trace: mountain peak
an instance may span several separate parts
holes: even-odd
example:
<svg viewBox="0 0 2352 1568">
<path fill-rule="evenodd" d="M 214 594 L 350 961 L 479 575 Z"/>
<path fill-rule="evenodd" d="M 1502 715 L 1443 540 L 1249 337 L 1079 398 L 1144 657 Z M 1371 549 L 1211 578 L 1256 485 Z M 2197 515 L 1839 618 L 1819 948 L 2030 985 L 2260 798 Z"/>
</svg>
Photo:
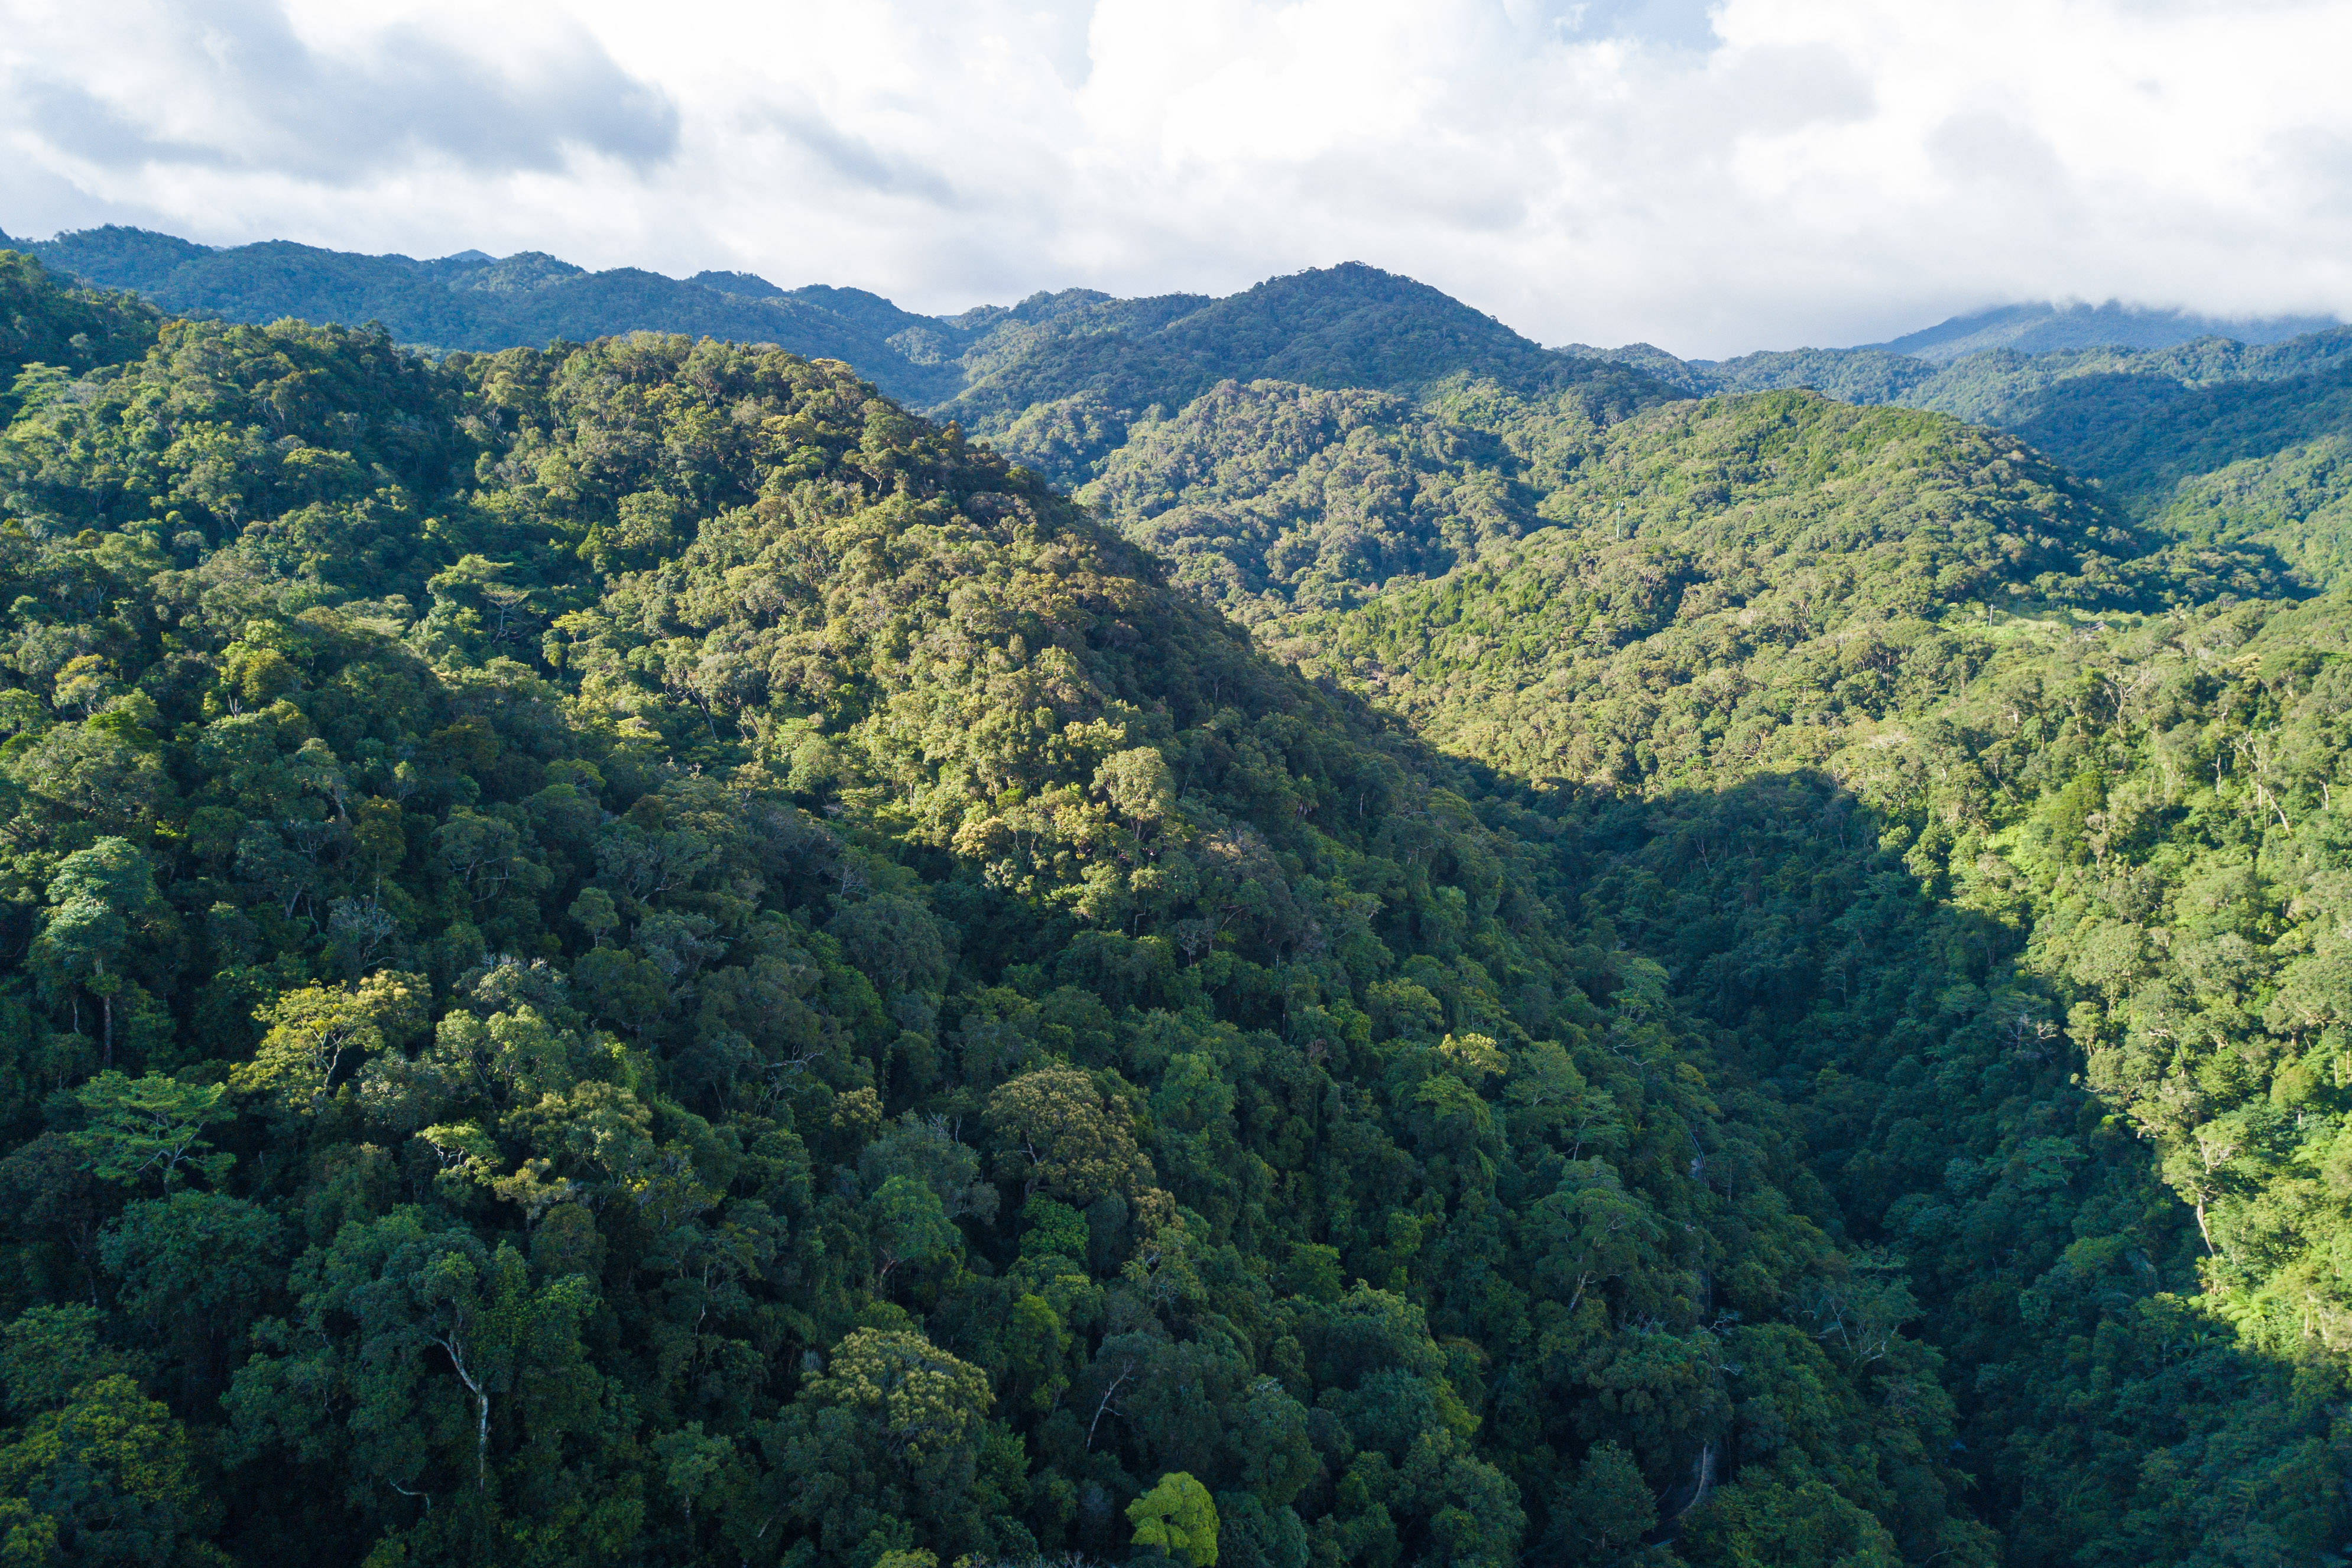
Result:
<svg viewBox="0 0 2352 1568">
<path fill-rule="evenodd" d="M 109 224 L 97 228 L 64 232 L 45 242 L 33 242 L 29 248 L 47 265 L 102 287 L 153 291 L 179 267 L 214 254 L 215 248 L 158 232 Z"/>
<path fill-rule="evenodd" d="M 706 270 L 691 276 L 685 281 L 722 293 L 749 298 L 764 298 L 782 297 L 785 291 L 770 281 L 754 274 L 738 271 Z"/>
</svg>

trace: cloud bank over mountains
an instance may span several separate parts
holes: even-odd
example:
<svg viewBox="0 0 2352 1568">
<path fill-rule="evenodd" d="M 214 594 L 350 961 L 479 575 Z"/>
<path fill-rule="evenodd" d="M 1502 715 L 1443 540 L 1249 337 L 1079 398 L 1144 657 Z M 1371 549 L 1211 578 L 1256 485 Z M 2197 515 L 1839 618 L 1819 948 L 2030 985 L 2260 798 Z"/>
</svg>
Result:
<svg viewBox="0 0 2352 1568">
<path fill-rule="evenodd" d="M 2352 105 L 2330 78 L 2352 47 L 2352 12 L 2339 5 L 2105 0 L 1928 6 L 1889 1 L 1251 0 L 702 5 L 469 5 L 400 0 L 360 9 L 304 0 L 0 0 L 0 228 L 20 235 L 125 221 L 227 245 L 269 236 L 370 251 L 550 250 L 591 266 L 745 268 L 785 282 L 851 282 L 932 311 L 1078 283 L 1116 292 L 1226 291 L 1268 275 L 1356 257 L 1427 280 L 1546 341 L 1652 340 L 1685 355 L 1884 338 L 1951 313 L 2013 298 L 2112 298 L 2220 313 L 2352 312 Z"/>
</svg>

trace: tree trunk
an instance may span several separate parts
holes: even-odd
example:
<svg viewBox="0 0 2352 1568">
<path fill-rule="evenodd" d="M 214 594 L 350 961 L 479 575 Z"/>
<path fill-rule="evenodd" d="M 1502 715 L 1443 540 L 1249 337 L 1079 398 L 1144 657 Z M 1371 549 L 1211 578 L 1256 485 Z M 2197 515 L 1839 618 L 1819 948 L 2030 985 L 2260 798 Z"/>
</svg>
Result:
<svg viewBox="0 0 2352 1568">
<path fill-rule="evenodd" d="M 456 1336 L 437 1341 L 450 1357 L 453 1366 L 462 1382 L 478 1400 L 478 1490 L 486 1490 L 488 1431 L 490 1400 L 488 1392 L 465 1366 Z"/>
</svg>

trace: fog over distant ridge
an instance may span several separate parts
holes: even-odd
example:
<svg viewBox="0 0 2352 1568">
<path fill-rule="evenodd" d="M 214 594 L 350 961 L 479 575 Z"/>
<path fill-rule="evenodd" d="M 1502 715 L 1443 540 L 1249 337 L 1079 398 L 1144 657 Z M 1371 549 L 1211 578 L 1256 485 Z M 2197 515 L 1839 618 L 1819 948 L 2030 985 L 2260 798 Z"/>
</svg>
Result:
<svg viewBox="0 0 2352 1568">
<path fill-rule="evenodd" d="M 119 221 L 229 246 L 273 236 L 365 252 L 549 251 L 579 263 L 855 285 L 934 312 L 1077 284 L 1121 294 L 1230 291 L 1264 277 L 1355 257 L 1426 280 L 1544 341 L 1654 342 L 1688 356 L 1879 340 L 2011 300 L 2109 299 L 2227 318 L 2352 314 L 2352 106 L 2331 79 L 2352 46 L 2352 12 L 2339 5 L 2070 0 L 1944 7 L 1815 0 L 1434 0 L 913 3 L 666 6 L 394 0 L 363 10 L 311 0 L 0 0 L 0 227 L 21 235 Z"/>
</svg>

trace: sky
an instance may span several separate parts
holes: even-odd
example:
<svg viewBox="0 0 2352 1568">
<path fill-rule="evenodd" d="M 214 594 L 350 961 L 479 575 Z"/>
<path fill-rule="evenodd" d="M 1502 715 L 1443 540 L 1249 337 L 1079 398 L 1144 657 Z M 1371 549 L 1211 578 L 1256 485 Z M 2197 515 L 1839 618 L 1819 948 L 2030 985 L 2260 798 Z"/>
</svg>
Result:
<svg viewBox="0 0 2352 1568">
<path fill-rule="evenodd" d="M 1651 341 L 1686 356 L 1874 341 L 1998 302 L 2108 298 L 2225 315 L 2352 312 L 2352 4 L 2252 0 L 767 0 L 761 4 L 580 0 L 0 0 L 0 230 L 25 238 L 114 221 L 225 246 L 273 237 L 362 252 L 546 251 L 587 267 L 751 270 L 781 284 L 856 285 L 937 313 L 1078 285 L 1120 294 L 1227 293 L 1266 277 L 1356 259 L 1430 282 L 1545 343 Z"/>
</svg>

